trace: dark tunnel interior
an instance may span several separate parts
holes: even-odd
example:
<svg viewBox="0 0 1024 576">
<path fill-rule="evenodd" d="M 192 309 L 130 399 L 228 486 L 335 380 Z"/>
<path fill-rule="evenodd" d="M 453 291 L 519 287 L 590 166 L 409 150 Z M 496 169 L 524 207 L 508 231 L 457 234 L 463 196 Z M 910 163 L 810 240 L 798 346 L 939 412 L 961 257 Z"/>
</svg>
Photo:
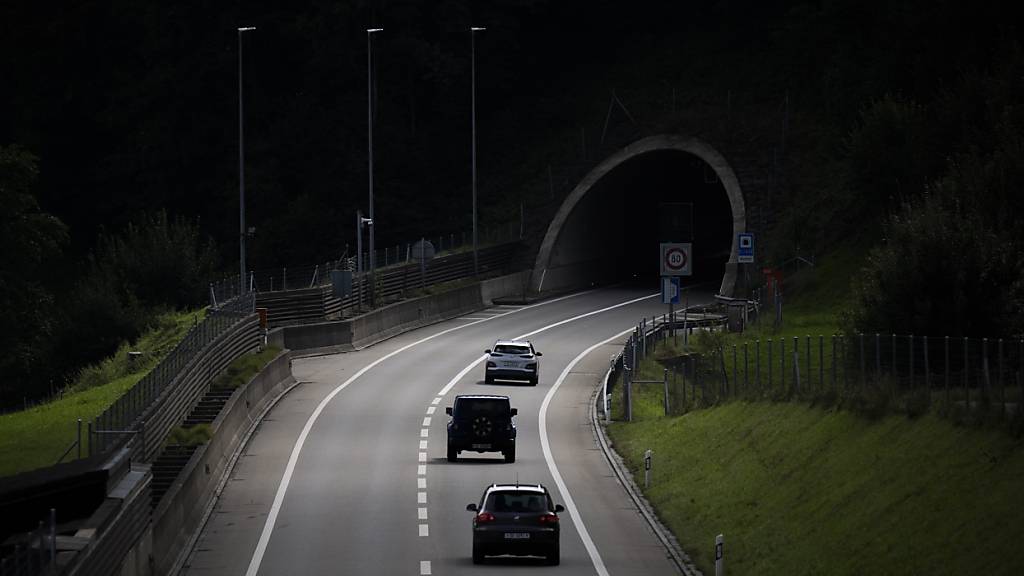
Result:
<svg viewBox="0 0 1024 576">
<path fill-rule="evenodd" d="M 588 275 L 606 283 L 627 282 L 656 288 L 660 274 L 660 242 L 692 242 L 692 276 L 683 279 L 683 285 L 706 283 L 719 287 L 730 253 L 733 233 L 732 211 L 724 187 L 711 167 L 697 156 L 678 150 L 659 150 L 641 154 L 623 162 L 601 178 L 579 202 L 567 220 L 552 250 L 551 266 L 587 262 Z M 692 210 L 692 226 L 667 227 L 666 217 L 675 214 L 685 217 Z"/>
</svg>

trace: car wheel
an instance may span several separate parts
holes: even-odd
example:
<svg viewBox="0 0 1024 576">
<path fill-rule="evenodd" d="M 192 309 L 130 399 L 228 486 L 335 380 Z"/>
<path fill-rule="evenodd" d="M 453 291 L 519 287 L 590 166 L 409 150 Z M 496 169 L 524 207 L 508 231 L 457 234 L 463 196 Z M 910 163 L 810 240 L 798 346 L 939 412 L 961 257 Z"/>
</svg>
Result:
<svg viewBox="0 0 1024 576">
<path fill-rule="evenodd" d="M 529 381 L 530 385 L 535 386 L 538 384 L 539 378 L 537 377 L 531 377 Z"/>
<path fill-rule="evenodd" d="M 494 377 L 490 375 L 485 375 L 485 383 L 488 384 L 493 384 L 494 382 Z"/>
<path fill-rule="evenodd" d="M 447 460 L 450 462 L 456 462 L 458 458 L 458 450 L 451 446 L 449 446 L 447 450 Z"/>
<path fill-rule="evenodd" d="M 509 449 L 503 452 L 506 463 L 514 463 L 516 458 L 516 450 L 514 446 Z"/>
<path fill-rule="evenodd" d="M 472 550 L 472 558 L 474 564 L 484 564 L 485 558 L 482 546 L 474 544 Z"/>
<path fill-rule="evenodd" d="M 546 556 L 546 563 L 549 565 L 560 565 L 560 549 L 558 543 L 554 544 L 549 552 Z"/>
</svg>

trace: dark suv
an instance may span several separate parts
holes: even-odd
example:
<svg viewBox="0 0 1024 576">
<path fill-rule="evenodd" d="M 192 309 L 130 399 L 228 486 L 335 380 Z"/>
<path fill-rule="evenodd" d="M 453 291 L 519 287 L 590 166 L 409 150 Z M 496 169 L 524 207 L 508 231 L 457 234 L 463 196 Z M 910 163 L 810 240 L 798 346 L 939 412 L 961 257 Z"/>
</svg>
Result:
<svg viewBox="0 0 1024 576">
<path fill-rule="evenodd" d="M 516 435 L 516 427 L 512 419 L 517 413 L 517 408 L 511 408 L 508 396 L 488 395 L 460 395 L 455 398 L 454 407 L 446 407 L 446 412 L 451 418 L 447 426 L 447 457 L 449 462 L 456 462 L 460 451 L 489 452 L 501 452 L 508 463 L 514 462 L 516 453 L 515 443 Z"/>
<path fill-rule="evenodd" d="M 560 533 L 558 513 L 564 510 L 563 506 L 554 504 L 548 490 L 541 484 L 492 484 L 484 492 L 479 503 L 471 503 L 465 508 L 476 513 L 472 522 L 473 534 L 472 555 L 474 564 L 483 563 L 486 555 L 533 555 L 544 556 L 548 564 L 557 565 L 560 561 Z"/>
</svg>

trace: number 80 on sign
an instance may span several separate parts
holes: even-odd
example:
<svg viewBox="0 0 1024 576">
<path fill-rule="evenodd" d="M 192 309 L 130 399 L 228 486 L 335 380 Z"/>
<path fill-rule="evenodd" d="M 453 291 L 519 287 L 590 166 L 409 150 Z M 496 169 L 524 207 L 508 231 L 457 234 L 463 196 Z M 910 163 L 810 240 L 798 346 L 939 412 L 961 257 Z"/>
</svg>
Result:
<svg viewBox="0 0 1024 576">
<path fill-rule="evenodd" d="M 692 243 L 660 243 L 660 271 L 662 276 L 692 276 Z"/>
</svg>

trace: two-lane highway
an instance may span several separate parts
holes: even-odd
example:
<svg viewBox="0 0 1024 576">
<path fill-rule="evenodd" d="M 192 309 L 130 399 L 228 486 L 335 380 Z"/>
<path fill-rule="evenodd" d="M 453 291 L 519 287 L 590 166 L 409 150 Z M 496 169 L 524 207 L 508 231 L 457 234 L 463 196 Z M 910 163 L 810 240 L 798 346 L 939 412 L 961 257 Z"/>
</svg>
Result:
<svg viewBox="0 0 1024 576">
<path fill-rule="evenodd" d="M 598 447 L 588 418 L 592 391 L 627 331 L 641 318 L 665 310 L 651 291 L 604 288 L 527 306 L 495 307 L 400 336 L 358 352 L 296 360 L 292 371 L 301 383 L 271 410 L 244 450 L 188 563 L 186 574 L 473 574 L 497 569 L 519 573 L 554 572 L 565 574 L 672 574 L 676 569 L 617 481 Z M 472 565 L 469 502 L 476 502 L 488 483 L 518 481 L 545 484 L 567 511 L 562 514 L 561 567 L 547 567 L 541 559 L 491 559 L 483 566 Z M 507 465 L 499 454 L 463 453 L 457 464 L 446 461 L 446 408 L 457 394 L 504 394 L 518 410 L 517 462 Z M 529 338 L 542 353 L 540 384 L 483 383 L 482 353 L 498 338 Z"/>
</svg>

